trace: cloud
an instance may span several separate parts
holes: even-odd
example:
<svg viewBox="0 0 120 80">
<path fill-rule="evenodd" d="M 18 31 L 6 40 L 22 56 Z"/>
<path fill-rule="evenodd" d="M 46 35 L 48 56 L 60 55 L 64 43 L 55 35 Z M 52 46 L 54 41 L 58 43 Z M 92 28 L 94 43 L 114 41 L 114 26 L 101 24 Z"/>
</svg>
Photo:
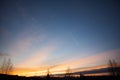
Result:
<svg viewBox="0 0 120 80">
<path fill-rule="evenodd" d="M 26 30 L 19 34 L 18 36 L 14 41 L 14 43 L 13 41 L 9 47 L 9 48 L 8 52 L 12 55 L 14 56 L 20 54 L 21 54 L 30 49 L 31 46 L 35 46 L 33 45 L 38 42 L 38 43 L 42 42 L 45 38 L 45 35 L 43 33 L 39 34 L 36 32 L 37 33 L 32 33 L 30 30 L 30 28 L 27 32 Z"/>
<path fill-rule="evenodd" d="M 119 57 L 120 49 L 116 49 L 118 50 L 105 51 L 107 52 L 100 53 L 93 55 L 83 58 L 78 59 L 80 58 L 78 58 L 73 60 L 74 59 L 65 61 L 54 68 L 52 69 L 64 69 L 68 67 L 73 68 L 78 68 L 82 67 L 80 68 L 86 67 L 90 67 L 95 66 L 104 65 L 108 64 L 109 59 L 114 59 L 118 62 L 120 62 L 117 57 Z"/>
<path fill-rule="evenodd" d="M 75 72 L 76 71 L 84 71 L 88 70 L 99 69 L 108 67 L 108 60 L 112 58 L 114 58 L 119 55 L 120 51 L 120 49 L 116 49 L 118 50 L 114 50 L 108 51 L 94 55 L 92 55 L 88 57 L 80 59 L 71 60 L 65 61 L 64 62 L 60 64 L 54 65 L 52 67 L 48 67 L 50 68 L 50 71 L 52 74 L 57 73 L 65 73 L 68 67 L 72 70 L 71 71 Z M 41 50 L 37 52 L 36 51 L 37 55 L 33 55 L 24 62 L 19 65 L 24 65 L 26 66 L 31 64 L 31 65 L 35 63 L 38 64 L 40 60 L 40 62 L 41 62 L 48 57 L 48 54 L 49 56 L 51 52 L 55 50 L 55 47 L 50 48 L 50 45 L 48 46 L 45 48 L 45 47 Z M 39 75 L 42 73 L 42 74 L 46 74 L 47 67 L 42 68 L 42 67 L 37 68 L 33 67 L 33 68 L 25 70 L 23 67 L 23 69 L 20 69 L 23 71 L 21 71 L 21 75 L 26 75 L 26 74 L 28 75 L 32 75 L 36 73 L 37 73 L 36 75 L 40 74 Z M 103 63 L 105 62 L 106 64 L 99 65 L 99 63 L 100 63 L 103 62 Z M 20 70 L 18 70 L 19 73 L 15 73 L 18 74 L 20 74 L 20 72 L 19 72 Z M 89 65 L 91 64 L 96 64 L 94 65 Z M 42 53 L 46 52 L 45 53 L 45 54 Z M 25 72 L 25 74 L 24 74 L 24 70 Z M 43 55 L 43 59 L 42 57 Z"/>
<path fill-rule="evenodd" d="M 36 50 L 38 51 L 33 51 L 31 55 L 23 62 L 19 64 L 18 63 L 18 67 L 33 67 L 38 66 L 36 67 L 41 66 L 39 65 L 43 63 L 45 59 L 47 59 L 49 55 L 53 53 L 56 49 L 57 47 L 55 43 L 49 43 L 49 44 L 45 46 L 40 49 Z"/>
<path fill-rule="evenodd" d="M 106 65 L 107 65 L 110 58 L 111 59 L 116 59 L 116 56 L 118 56 L 120 52 L 119 48 L 118 50 L 114 50 L 108 51 L 101 53 L 97 53 L 99 54 L 89 56 L 84 58 L 80 58 L 79 60 L 79 58 L 72 60 L 74 59 L 70 60 L 67 60 L 63 62 L 53 65 L 52 68 L 50 65 L 50 69 L 54 71 L 59 70 L 66 70 L 68 66 L 69 67 L 72 69 L 75 68 L 91 67 L 93 66 Z M 33 55 L 20 64 L 19 63 L 19 67 L 32 66 L 39 66 L 43 61 L 44 63 L 44 60 L 48 58 L 49 54 L 50 56 L 51 54 L 55 49 L 56 51 L 56 47 L 54 46 L 48 45 L 50 46 L 45 47 L 40 50 L 36 51 Z M 46 65 L 45 67 L 47 67 Z"/>
<path fill-rule="evenodd" d="M 0 52 L 0 55 L 1 57 L 6 56 L 10 56 L 6 53 L 4 53 Z"/>
</svg>

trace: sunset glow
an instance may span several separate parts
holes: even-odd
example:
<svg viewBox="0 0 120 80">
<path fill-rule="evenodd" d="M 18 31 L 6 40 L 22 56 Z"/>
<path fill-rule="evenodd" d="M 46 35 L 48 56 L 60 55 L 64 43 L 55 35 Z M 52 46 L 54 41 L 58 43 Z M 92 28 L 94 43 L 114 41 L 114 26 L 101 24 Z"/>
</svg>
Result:
<svg viewBox="0 0 120 80">
<path fill-rule="evenodd" d="M 117 5 L 119 4 L 111 0 L 104 1 L 98 0 L 100 1 L 93 0 L 95 1 L 87 0 L 88 1 L 80 0 L 43 0 L 7 0 L 1 1 L 0 26 L 0 69 L 1 67 L 0 73 L 2 73 L 1 64 L 2 66 L 6 59 L 11 60 L 11 64 L 13 69 L 12 74 L 22 76 L 45 76 L 49 71 L 51 75 L 57 76 L 57 74 L 65 74 L 68 68 L 72 73 L 76 73 L 76 77 L 78 73 L 87 71 L 98 70 L 105 68 L 109 68 L 109 60 L 114 60 L 118 65 L 120 62 L 120 32 L 119 30 L 120 24 L 119 20 L 120 16 Z M 108 75 L 108 72 L 100 73 L 90 73 L 84 75 Z"/>
</svg>

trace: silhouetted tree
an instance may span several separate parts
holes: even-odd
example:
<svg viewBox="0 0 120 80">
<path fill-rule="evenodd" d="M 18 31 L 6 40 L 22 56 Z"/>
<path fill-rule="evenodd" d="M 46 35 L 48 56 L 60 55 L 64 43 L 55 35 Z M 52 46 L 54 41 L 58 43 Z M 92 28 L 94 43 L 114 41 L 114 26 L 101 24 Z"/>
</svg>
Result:
<svg viewBox="0 0 120 80">
<path fill-rule="evenodd" d="M 11 74 L 13 70 L 13 66 L 11 60 L 12 59 L 4 59 L 0 66 L 0 73 L 3 74 Z"/>
<path fill-rule="evenodd" d="M 80 77 L 83 77 L 85 75 L 82 73 L 80 73 Z"/>
<path fill-rule="evenodd" d="M 51 79 L 50 78 L 50 74 L 49 69 L 48 67 L 46 79 L 47 80 Z"/>
<path fill-rule="evenodd" d="M 109 60 L 109 64 L 110 68 L 109 67 L 110 75 L 113 76 L 120 76 L 120 71 L 115 60 Z"/>
<path fill-rule="evenodd" d="M 67 77 L 67 78 L 71 76 L 70 73 L 70 68 L 68 67 L 66 71 L 65 77 Z"/>
</svg>

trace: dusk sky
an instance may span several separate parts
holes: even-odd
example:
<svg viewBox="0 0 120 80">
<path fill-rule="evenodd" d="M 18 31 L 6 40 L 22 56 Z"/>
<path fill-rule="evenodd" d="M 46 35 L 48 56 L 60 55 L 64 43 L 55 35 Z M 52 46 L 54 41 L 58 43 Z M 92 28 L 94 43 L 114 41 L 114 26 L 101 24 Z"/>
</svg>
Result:
<svg viewBox="0 0 120 80">
<path fill-rule="evenodd" d="M 119 0 L 0 0 L 0 51 L 1 55 L 0 56 L 4 55 L 10 57 L 13 63 L 14 67 L 21 68 L 37 68 L 42 67 L 40 68 L 45 68 L 53 66 L 56 68 L 53 68 L 58 70 L 58 69 L 62 70 L 64 68 L 66 69 L 67 67 L 74 68 L 79 68 L 96 66 L 109 64 L 108 63 L 109 59 L 114 59 L 118 62 L 120 62 L 119 57 L 120 59 L 120 9 Z"/>
</svg>

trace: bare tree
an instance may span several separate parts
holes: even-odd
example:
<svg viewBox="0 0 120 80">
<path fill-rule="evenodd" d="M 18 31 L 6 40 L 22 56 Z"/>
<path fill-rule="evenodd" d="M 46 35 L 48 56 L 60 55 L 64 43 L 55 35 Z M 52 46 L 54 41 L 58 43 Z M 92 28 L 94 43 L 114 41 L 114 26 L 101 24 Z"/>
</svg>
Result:
<svg viewBox="0 0 120 80">
<path fill-rule="evenodd" d="M 69 66 L 66 71 L 65 77 L 70 77 L 71 75 Z"/>
<path fill-rule="evenodd" d="M 109 60 L 109 67 L 110 75 L 113 76 L 120 76 L 120 71 L 118 67 L 120 67 L 116 64 L 119 64 L 115 62 L 117 61 L 113 60 Z"/>
<path fill-rule="evenodd" d="M 2 63 L 1 64 L 0 69 L 0 73 L 3 74 L 11 74 L 13 71 L 13 66 L 11 60 L 12 59 L 4 59 Z"/>
<path fill-rule="evenodd" d="M 47 80 L 51 79 L 50 78 L 50 72 L 48 67 L 46 79 Z"/>
</svg>

